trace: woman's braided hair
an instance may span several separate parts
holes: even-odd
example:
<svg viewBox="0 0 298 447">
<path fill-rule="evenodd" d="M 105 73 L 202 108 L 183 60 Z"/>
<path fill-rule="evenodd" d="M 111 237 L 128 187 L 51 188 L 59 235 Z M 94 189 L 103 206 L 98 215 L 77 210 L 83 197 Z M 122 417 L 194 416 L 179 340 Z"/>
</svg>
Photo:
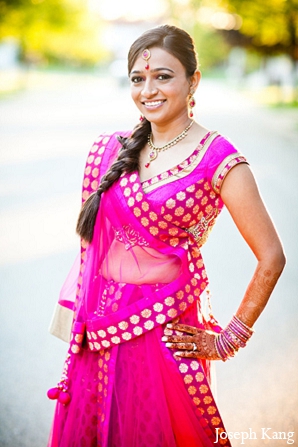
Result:
<svg viewBox="0 0 298 447">
<path fill-rule="evenodd" d="M 101 194 L 109 189 L 120 177 L 123 172 L 129 173 L 134 171 L 139 170 L 139 154 L 146 144 L 148 135 L 151 131 L 151 124 L 146 118 L 133 129 L 131 136 L 127 138 L 117 137 L 122 146 L 120 150 L 117 158 L 105 175 L 102 178 L 99 187 L 96 192 L 90 195 L 83 205 L 78 220 L 76 230 L 81 237 L 88 242 L 92 242 L 95 222 L 100 203 Z M 136 60 L 145 48 L 160 47 L 178 59 L 185 68 L 187 77 L 191 77 L 195 72 L 198 66 L 198 60 L 193 41 L 187 32 L 174 26 L 166 25 L 162 25 L 147 31 L 138 38 L 132 45 L 129 51 L 128 58 L 128 73 L 130 74 Z"/>
</svg>

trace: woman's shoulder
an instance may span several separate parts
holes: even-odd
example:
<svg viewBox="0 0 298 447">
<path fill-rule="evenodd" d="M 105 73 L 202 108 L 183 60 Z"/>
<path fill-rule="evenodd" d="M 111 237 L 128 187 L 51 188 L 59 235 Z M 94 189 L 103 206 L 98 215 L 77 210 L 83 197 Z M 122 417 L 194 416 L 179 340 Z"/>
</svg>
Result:
<svg viewBox="0 0 298 447">
<path fill-rule="evenodd" d="M 217 132 L 216 131 L 216 136 L 212 142 L 209 149 L 209 155 L 210 159 L 220 159 L 225 156 L 236 152 L 241 153 L 236 145 L 230 138 L 223 135 Z"/>
<path fill-rule="evenodd" d="M 211 182 L 212 186 L 215 191 L 219 193 L 224 179 L 229 171 L 238 164 L 243 163 L 248 163 L 247 159 L 233 142 L 228 138 L 220 134 L 217 134 L 209 148 L 206 155 L 207 155 L 206 161 L 207 175 Z"/>
<path fill-rule="evenodd" d="M 127 138 L 131 133 L 131 131 L 120 131 L 109 134 L 107 133 L 100 134 L 93 144 L 88 154 L 84 171 L 83 186 L 83 200 L 86 200 L 91 193 L 97 190 L 101 178 L 106 172 L 117 156 L 120 148 L 121 148 L 121 142 L 119 141 L 119 137 Z"/>
</svg>

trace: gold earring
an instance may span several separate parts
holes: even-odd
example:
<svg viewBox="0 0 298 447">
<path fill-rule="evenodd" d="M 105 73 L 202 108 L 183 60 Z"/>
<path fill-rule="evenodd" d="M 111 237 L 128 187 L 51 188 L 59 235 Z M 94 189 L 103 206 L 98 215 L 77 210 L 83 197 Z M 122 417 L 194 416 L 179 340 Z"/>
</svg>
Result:
<svg viewBox="0 0 298 447">
<path fill-rule="evenodd" d="M 189 111 L 188 112 L 189 118 L 193 118 L 194 114 L 193 115 L 193 110 L 191 110 L 195 107 L 196 103 L 192 92 L 190 92 L 190 96 L 188 102 Z"/>
</svg>

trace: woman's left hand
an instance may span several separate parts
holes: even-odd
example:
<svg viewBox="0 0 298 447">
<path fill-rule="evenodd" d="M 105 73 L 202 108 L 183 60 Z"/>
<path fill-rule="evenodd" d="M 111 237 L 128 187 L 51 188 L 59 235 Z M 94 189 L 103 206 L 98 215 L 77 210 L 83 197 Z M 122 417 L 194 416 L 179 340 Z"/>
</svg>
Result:
<svg viewBox="0 0 298 447">
<path fill-rule="evenodd" d="M 221 360 L 215 348 L 215 343 L 216 333 L 204 330 L 192 326 L 176 323 L 178 324 L 167 324 L 165 334 L 167 334 L 171 329 L 182 333 L 186 333 L 187 335 L 182 334 L 180 335 L 165 335 L 162 337 L 162 341 L 166 342 L 166 347 L 177 351 L 173 354 L 177 357 L 188 358 L 198 358 L 210 360 Z"/>
</svg>

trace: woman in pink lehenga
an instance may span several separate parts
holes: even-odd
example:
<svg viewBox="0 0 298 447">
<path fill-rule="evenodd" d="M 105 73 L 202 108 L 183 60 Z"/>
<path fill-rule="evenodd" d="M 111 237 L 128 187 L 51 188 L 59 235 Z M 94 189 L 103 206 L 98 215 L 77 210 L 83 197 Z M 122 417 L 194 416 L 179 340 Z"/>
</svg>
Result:
<svg viewBox="0 0 298 447">
<path fill-rule="evenodd" d="M 49 447 L 210 447 L 214 445 L 230 445 L 210 387 L 210 362 L 233 357 L 240 347 L 244 347 L 253 332 L 252 327 L 265 305 L 277 281 L 285 262 L 280 241 L 262 202 L 246 160 L 228 140 L 193 121 L 194 94 L 200 79 L 193 41 L 187 33 L 175 27 L 164 25 L 148 31 L 135 41 L 129 52 L 128 65 L 132 97 L 142 114 L 141 121 L 132 132 L 101 136 L 94 144 L 87 160 L 83 185 L 83 207 L 76 228 L 82 239 L 81 260 L 71 341 L 62 378 L 57 387 L 49 391 L 49 397 L 58 398 Z M 205 318 L 201 310 L 201 297 L 208 283 L 200 250 L 225 203 L 242 235 L 257 258 L 257 267 L 240 305 L 228 326 L 222 331 L 212 316 Z"/>
</svg>

